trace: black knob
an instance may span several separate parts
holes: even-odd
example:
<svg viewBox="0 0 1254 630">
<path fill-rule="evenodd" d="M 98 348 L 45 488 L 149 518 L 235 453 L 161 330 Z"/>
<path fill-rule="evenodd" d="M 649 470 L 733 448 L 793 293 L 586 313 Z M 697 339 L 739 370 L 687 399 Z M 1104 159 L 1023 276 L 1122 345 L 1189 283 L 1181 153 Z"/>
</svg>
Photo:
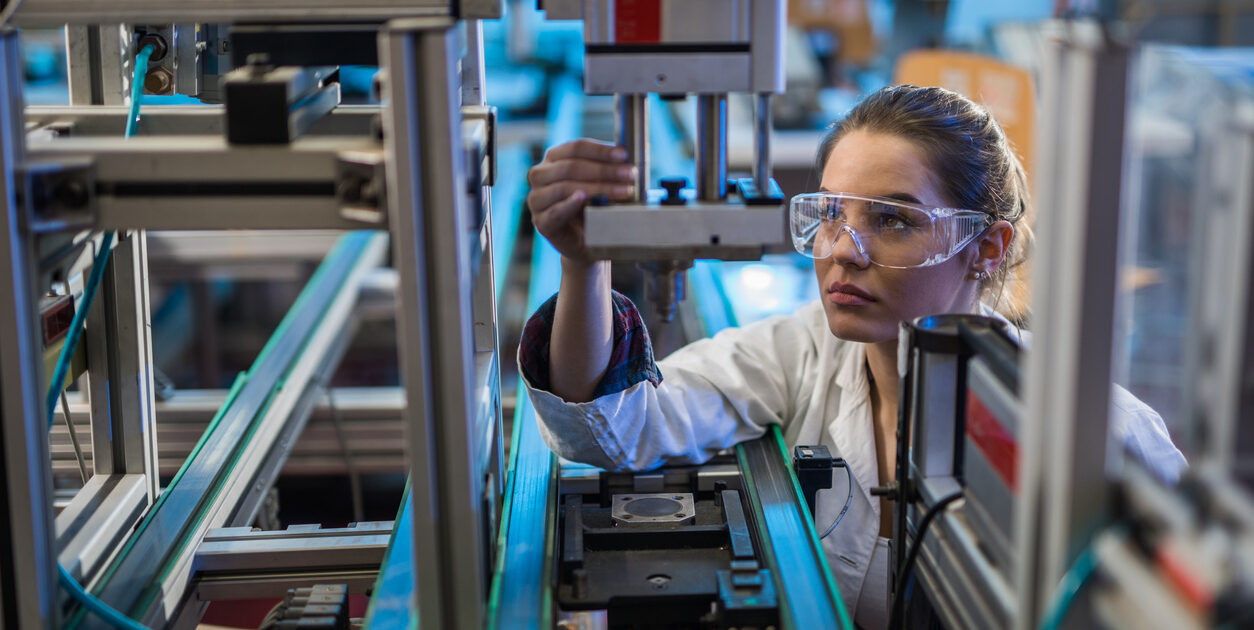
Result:
<svg viewBox="0 0 1254 630">
<path fill-rule="evenodd" d="M 664 205 L 684 205 L 687 201 L 682 197 L 681 192 L 688 184 L 687 179 L 683 177 L 674 177 L 670 178 L 661 178 L 660 183 L 667 195 L 660 201 Z"/>
</svg>

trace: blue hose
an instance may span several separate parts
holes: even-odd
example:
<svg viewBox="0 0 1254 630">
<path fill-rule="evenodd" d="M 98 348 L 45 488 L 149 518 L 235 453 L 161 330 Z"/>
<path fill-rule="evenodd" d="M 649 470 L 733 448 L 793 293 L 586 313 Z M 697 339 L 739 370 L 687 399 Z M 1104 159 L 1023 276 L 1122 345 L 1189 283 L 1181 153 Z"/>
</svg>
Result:
<svg viewBox="0 0 1254 630">
<path fill-rule="evenodd" d="M 140 114 L 140 107 L 143 95 L 143 80 L 147 73 L 150 57 L 155 50 L 152 44 L 147 44 L 135 57 L 134 75 L 131 88 L 131 102 L 125 130 L 125 137 L 133 137 L 135 133 Z"/>
<path fill-rule="evenodd" d="M 127 630 L 149 630 L 147 627 L 129 618 L 102 602 L 97 598 L 86 592 L 68 572 L 64 567 L 58 565 L 60 585 L 89 610 L 116 628 Z"/>
<path fill-rule="evenodd" d="M 1093 573 L 1098 564 L 1096 553 L 1091 544 L 1080 555 L 1063 577 L 1046 613 L 1040 625 L 1040 630 L 1056 630 L 1061 627 L 1066 614 L 1081 588 Z"/>
<path fill-rule="evenodd" d="M 55 417 L 55 409 L 69 370 L 71 361 L 81 337 L 84 321 L 91 307 L 110 255 L 115 233 L 109 232 L 104 235 L 101 244 L 100 251 L 96 254 L 90 276 L 84 288 L 82 300 L 75 312 L 69 329 L 66 336 L 51 380 L 46 402 L 48 427 L 50 431 Z"/>
</svg>

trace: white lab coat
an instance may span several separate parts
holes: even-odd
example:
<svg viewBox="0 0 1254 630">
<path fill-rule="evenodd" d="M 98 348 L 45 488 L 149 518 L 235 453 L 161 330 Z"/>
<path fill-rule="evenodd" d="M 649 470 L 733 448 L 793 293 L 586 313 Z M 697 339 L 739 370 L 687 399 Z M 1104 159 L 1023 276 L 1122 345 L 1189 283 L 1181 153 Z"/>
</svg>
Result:
<svg viewBox="0 0 1254 630">
<path fill-rule="evenodd" d="M 879 500 L 873 500 L 869 490 L 879 484 L 863 344 L 839 339 L 831 335 L 821 303 L 815 300 L 790 316 L 776 316 L 744 327 L 728 329 L 680 349 L 657 363 L 664 379 L 657 388 L 647 381 L 585 403 L 570 403 L 525 381 L 538 418 L 542 437 L 557 455 L 612 470 L 645 470 L 665 464 L 703 463 L 718 451 L 765 434 L 767 424 L 780 424 L 789 449 L 798 444 L 824 444 L 849 463 L 854 489 L 848 512 L 835 530 L 821 543 L 847 609 L 853 617 L 880 528 Z M 1160 416 L 1119 387 L 1115 402 L 1127 421 L 1115 423 L 1113 430 L 1127 446 L 1171 480 L 1184 467 L 1184 458 L 1173 446 Z M 820 492 L 815 517 L 819 533 L 833 522 L 847 498 L 845 476 L 837 470 L 832 490 Z"/>
</svg>

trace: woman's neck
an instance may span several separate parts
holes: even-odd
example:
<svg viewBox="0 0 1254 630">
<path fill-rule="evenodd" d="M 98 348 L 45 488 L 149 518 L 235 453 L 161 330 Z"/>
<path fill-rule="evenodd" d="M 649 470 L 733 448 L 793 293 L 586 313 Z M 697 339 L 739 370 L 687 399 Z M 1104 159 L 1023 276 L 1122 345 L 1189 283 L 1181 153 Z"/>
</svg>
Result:
<svg viewBox="0 0 1254 630">
<path fill-rule="evenodd" d="M 897 369 L 897 352 L 898 344 L 897 339 L 886 341 L 866 344 L 866 357 L 870 387 L 870 395 L 876 399 L 881 409 L 891 409 L 896 410 L 898 398 L 899 377 Z"/>
</svg>

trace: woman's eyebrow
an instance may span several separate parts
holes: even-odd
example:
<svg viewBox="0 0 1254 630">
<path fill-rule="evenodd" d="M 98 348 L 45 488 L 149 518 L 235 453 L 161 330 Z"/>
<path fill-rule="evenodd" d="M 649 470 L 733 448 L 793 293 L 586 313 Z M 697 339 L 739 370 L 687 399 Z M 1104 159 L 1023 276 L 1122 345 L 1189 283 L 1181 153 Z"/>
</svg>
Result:
<svg viewBox="0 0 1254 630">
<path fill-rule="evenodd" d="M 911 203 L 920 204 L 922 203 L 917 197 L 910 193 L 906 192 L 894 192 L 877 196 Z M 827 187 L 819 186 L 819 192 L 830 193 L 837 192 L 826 188 Z"/>
<path fill-rule="evenodd" d="M 896 192 L 888 194 L 882 195 L 883 197 L 917 204 L 921 203 L 917 197 L 909 193 L 903 192 Z"/>
</svg>

